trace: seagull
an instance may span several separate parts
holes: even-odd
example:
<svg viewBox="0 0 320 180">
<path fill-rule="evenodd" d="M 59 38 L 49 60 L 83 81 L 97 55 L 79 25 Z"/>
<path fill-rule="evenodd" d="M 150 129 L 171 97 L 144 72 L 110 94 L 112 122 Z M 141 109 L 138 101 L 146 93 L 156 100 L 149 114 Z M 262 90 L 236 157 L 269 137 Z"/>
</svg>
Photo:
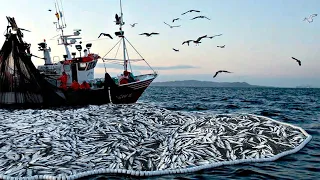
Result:
<svg viewBox="0 0 320 180">
<path fill-rule="evenodd" d="M 189 20 L 193 20 L 199 18 L 205 18 L 209 20 L 211 20 L 205 16 L 197 16 Z"/>
<path fill-rule="evenodd" d="M 233 73 L 225 70 L 220 70 L 218 71 L 217 71 L 213 77 L 214 78 L 220 73 L 224 72 L 227 73 Z"/>
<path fill-rule="evenodd" d="M 186 43 L 187 43 L 189 47 L 189 43 L 194 40 L 186 40 L 188 41 L 184 41 L 182 44 L 182 45 Z"/>
<path fill-rule="evenodd" d="M 179 52 L 179 50 L 174 48 L 173 49 L 174 51 Z"/>
<path fill-rule="evenodd" d="M 200 45 L 198 44 L 202 42 L 198 41 L 192 41 L 197 45 Z"/>
<path fill-rule="evenodd" d="M 316 14 L 312 14 L 307 18 L 306 16 L 303 21 L 308 21 L 308 23 L 314 22 L 313 21 L 313 17 L 316 17 L 318 15 Z"/>
<path fill-rule="evenodd" d="M 208 37 L 207 36 L 207 35 L 205 35 L 200 37 L 195 41 L 199 41 L 200 43 L 201 39 Z"/>
<path fill-rule="evenodd" d="M 211 39 L 217 36 L 221 36 L 223 34 L 219 34 L 217 35 L 216 35 L 208 37 L 206 37 Z"/>
<path fill-rule="evenodd" d="M 135 24 L 131 24 L 130 23 L 131 27 L 135 27 L 136 24 L 139 24 L 137 23 L 133 23 Z"/>
<path fill-rule="evenodd" d="M 291 58 L 295 60 L 298 62 L 299 66 L 301 66 L 301 61 L 293 57 Z"/>
<path fill-rule="evenodd" d="M 119 15 L 117 13 L 115 16 L 116 21 L 115 21 L 118 26 L 121 22 L 121 17 L 117 16 Z"/>
<path fill-rule="evenodd" d="M 221 46 L 218 46 L 216 47 L 225 48 L 225 45 Z"/>
<path fill-rule="evenodd" d="M 201 12 L 198 10 L 190 10 L 181 14 L 182 15 L 183 15 L 190 12 Z"/>
<path fill-rule="evenodd" d="M 100 35 L 107 36 L 112 39 L 113 39 L 111 35 L 110 34 L 102 33 L 97 37 L 100 38 L 102 36 Z"/>
<path fill-rule="evenodd" d="M 158 35 L 160 33 L 156 33 L 152 32 L 153 33 L 143 33 L 138 35 L 147 35 L 145 36 L 150 37 L 152 35 Z"/>
<path fill-rule="evenodd" d="M 167 25 L 171 28 L 176 27 L 180 27 L 182 25 L 176 26 L 172 26 L 168 24 L 165 22 L 163 23 Z"/>
<path fill-rule="evenodd" d="M 176 18 L 171 21 L 173 22 L 177 20 L 180 20 L 180 18 Z"/>
<path fill-rule="evenodd" d="M 51 12 L 53 10 L 49 9 L 47 10 Z"/>
</svg>

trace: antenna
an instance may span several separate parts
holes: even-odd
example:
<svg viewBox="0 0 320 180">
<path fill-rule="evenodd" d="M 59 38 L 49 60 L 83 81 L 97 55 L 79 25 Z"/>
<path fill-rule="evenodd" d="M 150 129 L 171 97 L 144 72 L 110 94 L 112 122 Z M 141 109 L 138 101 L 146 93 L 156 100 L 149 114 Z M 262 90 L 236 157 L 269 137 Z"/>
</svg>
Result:
<svg viewBox="0 0 320 180">
<path fill-rule="evenodd" d="M 82 46 L 81 45 L 76 45 L 76 49 L 79 51 L 80 55 L 81 58 L 81 54 Z"/>
<path fill-rule="evenodd" d="M 92 47 L 92 43 L 88 43 L 87 42 L 86 47 L 88 49 L 89 55 L 90 53 L 90 48 Z"/>
<path fill-rule="evenodd" d="M 72 52 L 73 59 L 74 57 L 75 59 L 76 53 L 77 52 Z"/>
</svg>

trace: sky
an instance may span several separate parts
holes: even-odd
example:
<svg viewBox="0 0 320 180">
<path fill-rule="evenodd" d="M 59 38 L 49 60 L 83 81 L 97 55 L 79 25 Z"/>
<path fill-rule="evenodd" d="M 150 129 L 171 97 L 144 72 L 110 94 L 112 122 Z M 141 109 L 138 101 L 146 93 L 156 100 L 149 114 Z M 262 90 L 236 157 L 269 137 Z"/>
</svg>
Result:
<svg viewBox="0 0 320 180">
<path fill-rule="evenodd" d="M 302 20 L 306 17 L 319 11 L 320 1 L 314 0 L 210 0 L 122 0 L 125 36 L 134 47 L 159 75 L 154 82 L 182 80 L 195 80 L 221 82 L 246 82 L 250 84 L 266 86 L 291 87 L 302 85 L 310 85 L 314 87 L 320 87 L 320 15 L 314 18 L 312 24 Z M 81 29 L 82 44 L 92 43 L 91 52 L 96 53 L 103 57 L 120 39 L 113 34 L 119 29 L 114 22 L 114 17 L 116 13 L 120 14 L 119 0 L 57 0 L 63 6 L 63 13 L 67 26 L 64 34 L 72 34 L 74 29 Z M 5 33 L 7 23 L 6 16 L 15 17 L 18 26 L 32 31 L 24 33 L 24 40 L 32 44 L 30 53 L 42 57 L 42 52 L 38 51 L 37 44 L 45 39 L 52 50 L 51 57 L 58 56 L 62 61 L 65 47 L 57 45 L 57 40 L 53 37 L 59 34 L 56 30 L 53 22 L 56 21 L 54 4 L 55 0 L 11 0 L 0 12 L 0 26 Z M 189 47 L 181 42 L 190 39 L 196 39 L 201 36 L 206 35 L 210 36 L 222 33 L 224 35 L 210 39 L 203 39 L 198 47 L 191 42 Z M 105 64 L 107 71 L 112 75 L 120 75 L 124 66 L 112 64 Z M 153 72 L 147 70 L 143 62 L 132 63 L 134 74 Z M 103 61 L 99 60 L 95 73 L 95 77 L 103 77 L 105 70 Z M 136 59 L 140 58 L 131 46 L 127 44 L 130 59 Z M 116 57 L 116 47 L 106 58 L 119 58 L 123 56 L 120 50 Z M 215 78 L 211 77 L 217 70 L 227 70 L 233 73 L 220 74 Z M 98 39 L 100 32 L 112 34 L 113 39 L 104 38 Z M 145 32 L 159 32 L 159 35 L 148 37 L 138 35 Z M 36 66 L 44 64 L 44 60 L 35 58 L 32 60 Z M 211 20 L 203 19 L 189 20 L 198 15 L 207 16 Z M 182 15 L 181 14 L 191 9 L 201 10 L 200 13 L 193 12 Z M 169 28 L 165 23 L 182 26 L 177 28 Z M 294 57 L 303 61 L 301 66 L 290 57 Z M 5 37 L 0 35 L 0 42 L 4 42 Z M 131 23 L 138 23 L 134 28 L 130 27 Z M 77 52 L 73 45 L 69 51 Z M 172 23 L 173 18 L 182 18 Z M 227 45 L 223 49 L 216 46 Z M 172 48 L 179 49 L 176 53 Z M 52 9 L 51 13 L 47 9 Z"/>
</svg>

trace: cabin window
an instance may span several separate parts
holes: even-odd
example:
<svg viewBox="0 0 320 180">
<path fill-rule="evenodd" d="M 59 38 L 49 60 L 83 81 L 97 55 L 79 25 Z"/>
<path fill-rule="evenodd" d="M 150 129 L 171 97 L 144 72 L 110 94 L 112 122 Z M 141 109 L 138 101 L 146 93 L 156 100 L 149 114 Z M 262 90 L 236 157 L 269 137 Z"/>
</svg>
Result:
<svg viewBox="0 0 320 180">
<path fill-rule="evenodd" d="M 64 65 L 64 70 L 68 72 L 68 71 L 72 70 L 70 68 L 70 65 Z"/>
<path fill-rule="evenodd" d="M 87 70 L 93 69 L 95 66 L 97 62 L 98 61 L 92 61 L 94 62 L 90 62 L 88 66 Z"/>
<path fill-rule="evenodd" d="M 91 61 L 88 65 L 87 70 L 93 69 L 92 68 L 92 63 Z"/>
<path fill-rule="evenodd" d="M 82 71 L 86 69 L 87 65 L 87 63 L 79 63 L 78 70 Z"/>
</svg>

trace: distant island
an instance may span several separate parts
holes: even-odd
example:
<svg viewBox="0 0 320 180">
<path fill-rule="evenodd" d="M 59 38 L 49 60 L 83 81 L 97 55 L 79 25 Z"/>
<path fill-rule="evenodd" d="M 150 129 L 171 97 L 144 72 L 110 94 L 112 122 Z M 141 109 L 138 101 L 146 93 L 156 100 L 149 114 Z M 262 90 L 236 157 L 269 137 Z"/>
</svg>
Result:
<svg viewBox="0 0 320 180">
<path fill-rule="evenodd" d="M 182 81 L 176 81 L 158 82 L 152 82 L 150 86 L 157 86 L 176 87 L 263 87 L 265 86 L 251 85 L 245 82 L 217 82 L 207 81 L 189 80 L 184 80 Z"/>
</svg>

